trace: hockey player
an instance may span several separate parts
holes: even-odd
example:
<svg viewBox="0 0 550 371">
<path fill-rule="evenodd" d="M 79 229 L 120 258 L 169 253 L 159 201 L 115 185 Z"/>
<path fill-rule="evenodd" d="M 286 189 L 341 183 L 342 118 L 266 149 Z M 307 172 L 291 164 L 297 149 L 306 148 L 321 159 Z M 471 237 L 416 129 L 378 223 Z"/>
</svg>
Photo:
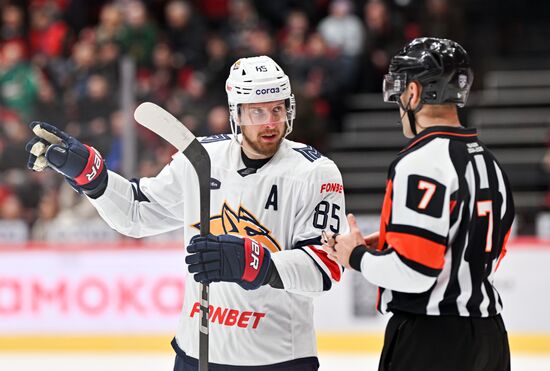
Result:
<svg viewBox="0 0 550 371">
<path fill-rule="evenodd" d="M 156 177 L 128 180 L 106 169 L 100 153 L 46 123 L 35 122 L 31 124 L 36 137 L 26 146 L 30 154 L 29 167 L 39 171 L 48 166 L 63 174 L 74 187 L 84 193 L 111 227 L 128 236 L 143 237 L 183 228 L 188 252 L 186 259 L 190 273 L 186 279 L 185 297 L 178 330 L 172 344 L 176 353 L 174 371 L 197 370 L 199 338 L 199 282 L 214 282 L 210 287 L 210 345 L 209 357 L 211 370 L 317 370 L 316 340 L 313 324 L 313 298 L 330 288 L 333 283 L 340 280 L 343 268 L 328 258 L 321 248 L 320 238 L 322 230 L 347 231 L 341 175 L 335 164 L 310 146 L 288 140 L 295 116 L 295 103 L 288 77 L 270 57 L 241 58 L 232 65 L 226 86 L 233 134 L 206 137 L 201 140 L 212 160 L 210 237 L 197 237 L 200 225 L 197 178 L 191 165 L 182 153 L 177 153 L 172 160 Z"/>
<path fill-rule="evenodd" d="M 467 53 L 459 44 L 451 40 L 432 38 L 420 38 L 412 41 L 393 57 L 383 85 L 384 101 L 399 104 L 404 135 L 412 139 L 390 166 L 382 210 L 380 231 L 363 238 L 352 215 L 348 216 L 351 230 L 349 234 L 329 236 L 324 248 L 335 260 L 362 273 L 365 278 L 380 287 L 378 309 L 382 312 L 394 312 L 387 326 L 379 370 L 449 370 L 510 370 L 510 358 L 507 334 L 500 314 L 502 302 L 493 282 L 495 272 L 506 251 L 505 247 L 514 216 L 514 207 L 511 190 L 506 175 L 493 155 L 479 139 L 475 130 L 461 126 L 457 113 L 457 106 L 462 107 L 466 102 L 473 77 Z"/>
</svg>

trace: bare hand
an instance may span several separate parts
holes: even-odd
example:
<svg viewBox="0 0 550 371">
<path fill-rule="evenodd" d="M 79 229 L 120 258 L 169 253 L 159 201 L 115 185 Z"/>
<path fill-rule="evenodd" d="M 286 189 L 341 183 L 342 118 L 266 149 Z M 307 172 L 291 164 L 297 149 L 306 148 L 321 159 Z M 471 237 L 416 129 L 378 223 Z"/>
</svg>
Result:
<svg viewBox="0 0 550 371">
<path fill-rule="evenodd" d="M 349 269 L 349 258 L 354 248 L 359 245 L 365 244 L 366 242 L 362 234 L 357 225 L 356 219 L 353 214 L 348 214 L 347 218 L 350 228 L 350 232 L 346 234 L 327 234 L 327 240 L 322 246 L 323 250 L 327 253 L 330 258 Z M 372 240 L 378 242 L 377 232 L 376 235 Z M 366 237 L 370 237 L 376 234 L 373 234 Z"/>
<path fill-rule="evenodd" d="M 379 231 L 372 233 L 364 237 L 364 244 L 368 247 L 373 249 L 377 249 L 378 248 L 379 236 Z"/>
</svg>

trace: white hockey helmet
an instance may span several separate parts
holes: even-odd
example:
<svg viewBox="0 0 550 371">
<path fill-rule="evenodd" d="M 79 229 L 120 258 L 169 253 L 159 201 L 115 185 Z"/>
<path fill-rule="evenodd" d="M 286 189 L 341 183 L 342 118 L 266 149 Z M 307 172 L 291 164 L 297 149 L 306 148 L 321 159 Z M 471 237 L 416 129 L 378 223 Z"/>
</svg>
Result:
<svg viewBox="0 0 550 371">
<path fill-rule="evenodd" d="M 229 76 L 226 82 L 226 91 L 228 98 L 231 128 L 234 135 L 238 134 L 238 116 L 240 112 L 239 107 L 240 104 L 269 102 L 281 100 L 285 100 L 286 112 L 286 131 L 285 136 L 289 134 L 292 130 L 295 113 L 295 100 L 291 90 L 289 79 L 280 66 L 274 60 L 267 56 L 243 58 L 238 60 L 231 66 Z"/>
</svg>

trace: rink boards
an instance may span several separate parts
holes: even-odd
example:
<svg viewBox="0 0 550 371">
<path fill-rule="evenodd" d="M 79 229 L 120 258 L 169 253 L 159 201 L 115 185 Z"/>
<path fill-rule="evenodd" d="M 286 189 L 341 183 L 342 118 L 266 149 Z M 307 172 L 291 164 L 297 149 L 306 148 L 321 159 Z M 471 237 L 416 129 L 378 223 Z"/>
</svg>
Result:
<svg viewBox="0 0 550 371">
<path fill-rule="evenodd" d="M 105 244 L 35 245 L 4 245 L 0 250 L 0 351 L 26 351 L 30 349 L 49 351 L 170 351 L 169 344 L 175 328 L 185 288 L 183 273 L 185 269 L 184 250 L 179 243 L 157 243 L 121 242 Z M 530 239 L 516 239 L 509 244 L 509 252 L 498 271 L 496 283 L 504 302 L 504 316 L 509 332 L 513 351 L 550 354 L 550 320 L 547 315 L 550 302 L 546 288 L 550 280 L 550 242 Z M 316 300 L 315 318 L 320 352 L 376 352 L 380 350 L 384 326 L 387 318 L 374 312 L 376 289 L 363 280 L 359 274 L 346 271 L 340 284 Z"/>
</svg>

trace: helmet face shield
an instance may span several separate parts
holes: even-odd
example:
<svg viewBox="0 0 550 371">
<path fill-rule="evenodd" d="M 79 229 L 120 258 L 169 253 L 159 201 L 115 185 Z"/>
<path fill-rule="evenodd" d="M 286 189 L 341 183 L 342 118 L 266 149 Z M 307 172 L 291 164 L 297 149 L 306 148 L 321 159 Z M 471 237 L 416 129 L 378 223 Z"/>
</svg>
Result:
<svg viewBox="0 0 550 371">
<path fill-rule="evenodd" d="M 383 82 L 383 98 L 384 102 L 398 103 L 400 95 L 404 92 L 406 85 L 407 81 L 407 75 L 404 73 L 392 73 L 385 74 Z"/>
<path fill-rule="evenodd" d="M 240 121 L 240 126 L 249 125 L 264 125 L 268 124 L 273 125 L 287 122 L 288 116 L 284 100 L 276 104 L 253 104 L 249 106 L 241 106 Z"/>
</svg>

